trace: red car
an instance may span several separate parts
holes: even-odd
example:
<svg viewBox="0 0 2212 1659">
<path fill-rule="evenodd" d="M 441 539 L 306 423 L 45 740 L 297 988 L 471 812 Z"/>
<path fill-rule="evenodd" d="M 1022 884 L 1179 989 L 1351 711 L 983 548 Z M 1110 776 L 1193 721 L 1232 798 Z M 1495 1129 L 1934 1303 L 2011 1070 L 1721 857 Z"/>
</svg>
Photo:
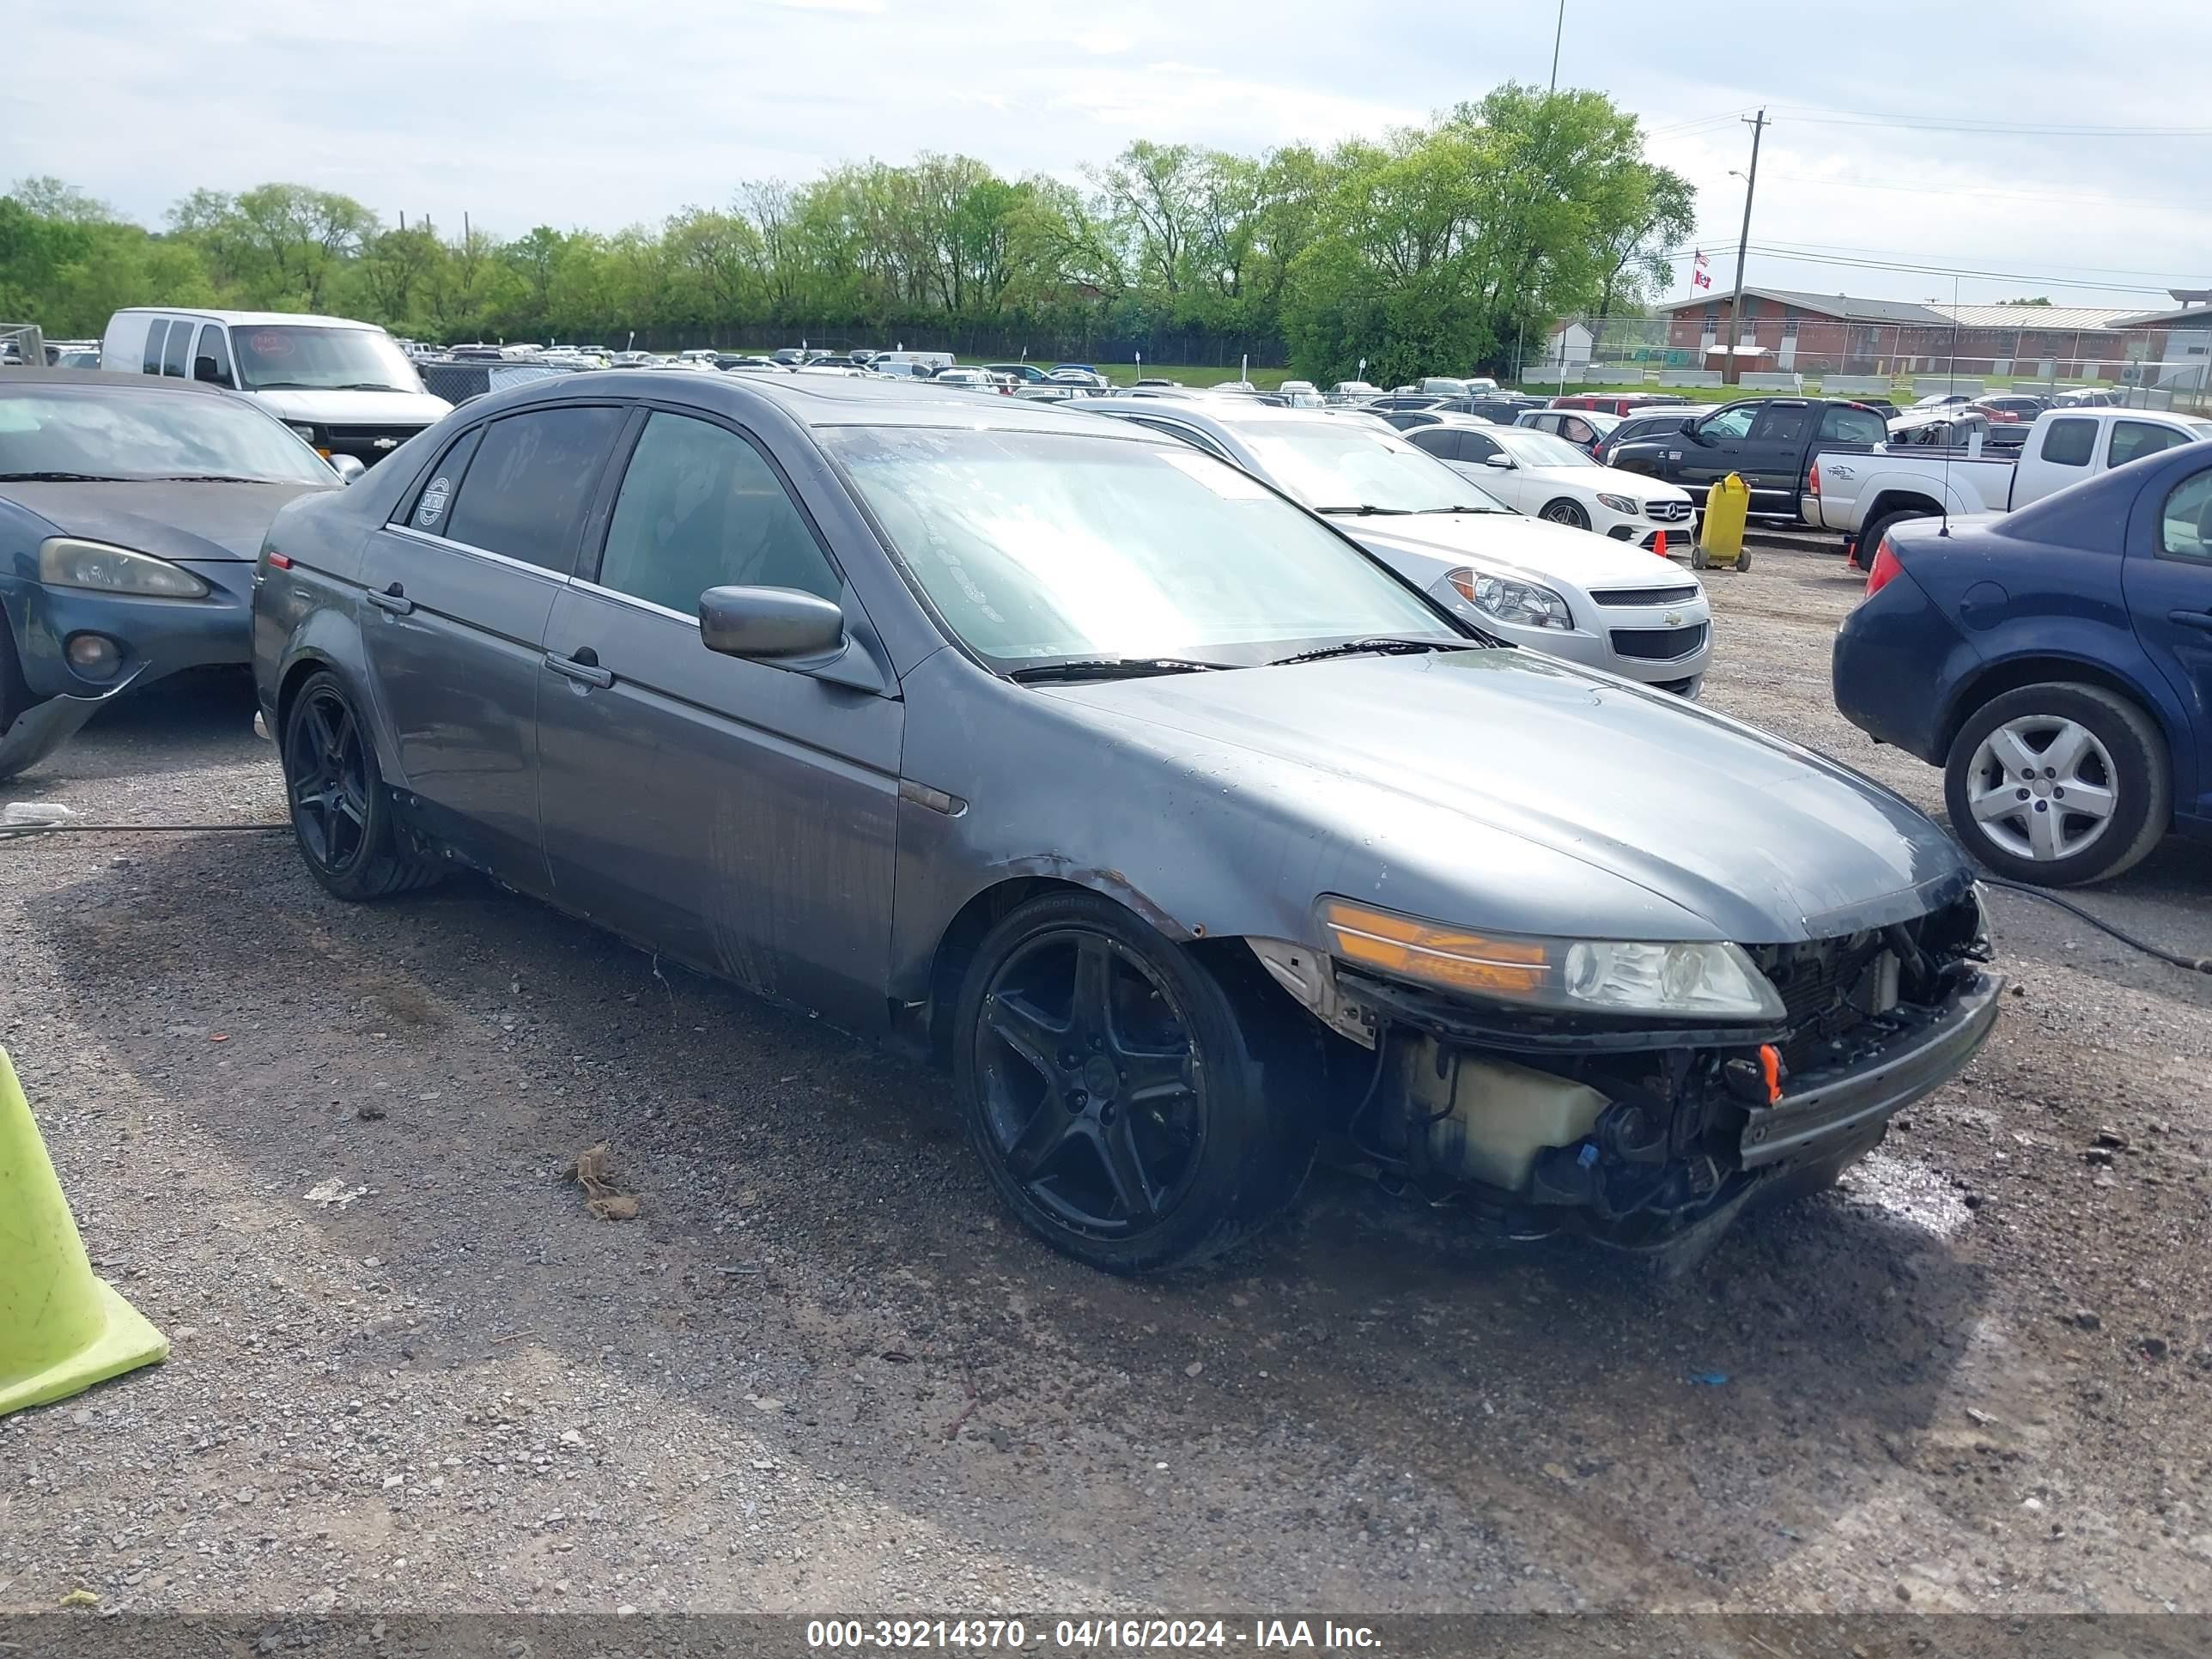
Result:
<svg viewBox="0 0 2212 1659">
<path fill-rule="evenodd" d="M 1620 416 L 1656 405 L 1686 404 L 1690 400 L 1668 395 L 1644 393 L 1616 394 L 1580 393 L 1555 397 L 1549 404 L 1550 408 L 1593 410 Z"/>
</svg>

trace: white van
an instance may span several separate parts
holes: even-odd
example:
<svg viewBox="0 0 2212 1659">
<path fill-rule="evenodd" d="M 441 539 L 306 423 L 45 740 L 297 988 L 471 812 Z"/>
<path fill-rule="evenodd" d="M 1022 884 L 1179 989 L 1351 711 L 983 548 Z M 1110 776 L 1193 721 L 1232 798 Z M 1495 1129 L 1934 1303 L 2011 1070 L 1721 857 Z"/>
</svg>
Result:
<svg viewBox="0 0 2212 1659">
<path fill-rule="evenodd" d="M 188 378 L 252 395 L 325 455 L 348 454 L 371 466 L 451 410 L 448 402 L 428 393 L 413 362 L 383 328 L 349 319 L 303 314 L 139 307 L 114 313 L 101 343 L 100 367 L 105 371 Z"/>
<path fill-rule="evenodd" d="M 870 359 L 866 366 L 869 372 L 923 379 L 932 378 L 942 369 L 955 366 L 954 354 L 940 351 L 909 351 L 902 349 L 879 353 Z"/>
</svg>

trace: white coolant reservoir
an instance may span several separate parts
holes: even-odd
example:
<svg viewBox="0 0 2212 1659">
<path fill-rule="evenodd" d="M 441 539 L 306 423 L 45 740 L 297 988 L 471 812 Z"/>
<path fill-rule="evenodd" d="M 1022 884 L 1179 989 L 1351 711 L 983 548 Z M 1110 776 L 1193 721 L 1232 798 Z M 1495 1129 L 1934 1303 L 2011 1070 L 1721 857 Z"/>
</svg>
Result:
<svg viewBox="0 0 2212 1659">
<path fill-rule="evenodd" d="M 1588 1136 L 1608 1103 L 1607 1097 L 1589 1086 L 1508 1062 L 1452 1054 L 1425 1038 L 1402 1049 L 1403 1079 L 1408 1099 L 1431 1120 L 1427 1128 L 1428 1151 L 1436 1169 L 1514 1192 L 1528 1188 L 1534 1159 L 1546 1148 L 1571 1146 Z"/>
</svg>

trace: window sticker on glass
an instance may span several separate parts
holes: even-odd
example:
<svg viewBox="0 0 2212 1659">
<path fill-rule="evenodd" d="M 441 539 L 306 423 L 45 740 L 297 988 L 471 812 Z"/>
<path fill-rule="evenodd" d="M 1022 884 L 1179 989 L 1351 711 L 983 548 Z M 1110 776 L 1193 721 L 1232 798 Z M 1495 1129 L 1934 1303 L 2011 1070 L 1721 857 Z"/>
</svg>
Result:
<svg viewBox="0 0 2212 1659">
<path fill-rule="evenodd" d="M 1163 459 L 1227 501 L 1249 501 L 1271 499 L 1271 493 L 1260 482 L 1234 467 L 1202 453 L 1186 450 L 1163 452 Z"/>
<path fill-rule="evenodd" d="M 254 351 L 266 356 L 279 357 L 289 355 L 293 348 L 287 330 L 265 330 L 250 337 L 249 343 Z"/>
<path fill-rule="evenodd" d="M 418 504 L 416 519 L 418 526 L 426 529 L 434 526 L 443 514 L 451 490 L 450 480 L 441 475 L 434 478 L 425 489 Z"/>
</svg>

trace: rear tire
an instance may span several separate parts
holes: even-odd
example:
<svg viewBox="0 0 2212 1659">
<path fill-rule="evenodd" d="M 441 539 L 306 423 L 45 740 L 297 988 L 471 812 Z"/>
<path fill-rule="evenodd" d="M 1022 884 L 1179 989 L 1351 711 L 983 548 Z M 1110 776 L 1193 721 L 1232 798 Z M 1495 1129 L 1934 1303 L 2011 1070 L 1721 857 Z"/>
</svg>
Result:
<svg viewBox="0 0 2212 1659">
<path fill-rule="evenodd" d="M 1961 727 L 1946 758 L 1945 799 L 1954 834 L 1981 862 L 2007 878 L 2053 888 L 2076 885 L 2118 876 L 2148 854 L 2168 829 L 2172 813 L 2172 769 L 2164 735 L 2148 713 L 2124 697 L 2095 685 L 2049 682 L 2003 693 L 1977 710 Z"/>
<path fill-rule="evenodd" d="M 343 684 L 334 672 L 314 673 L 300 689 L 287 708 L 280 752 L 295 839 L 311 873 L 333 896 L 350 902 L 377 900 L 427 886 L 443 878 L 444 867 L 415 852 L 394 820 L 391 794 L 383 782 L 369 730 Z"/>
<path fill-rule="evenodd" d="M 969 1137 L 996 1191 L 1024 1225 L 1053 1247 L 1103 1272 L 1131 1275 L 1188 1265 L 1222 1254 L 1261 1227 L 1291 1202 L 1310 1168 L 1318 1142 L 1318 1042 L 1255 971 L 1247 981 L 1226 955 L 1219 973 L 1192 948 L 1175 945 L 1120 905 L 1095 894 L 1060 892 L 1037 898 L 1007 915 L 981 941 L 964 981 L 953 1029 L 956 1089 Z"/>
<path fill-rule="evenodd" d="M 1917 508 L 1886 513 L 1863 529 L 1858 541 L 1854 562 L 1863 569 L 1870 572 L 1882 538 L 1893 525 L 1907 520 L 1936 515 Z"/>
</svg>

